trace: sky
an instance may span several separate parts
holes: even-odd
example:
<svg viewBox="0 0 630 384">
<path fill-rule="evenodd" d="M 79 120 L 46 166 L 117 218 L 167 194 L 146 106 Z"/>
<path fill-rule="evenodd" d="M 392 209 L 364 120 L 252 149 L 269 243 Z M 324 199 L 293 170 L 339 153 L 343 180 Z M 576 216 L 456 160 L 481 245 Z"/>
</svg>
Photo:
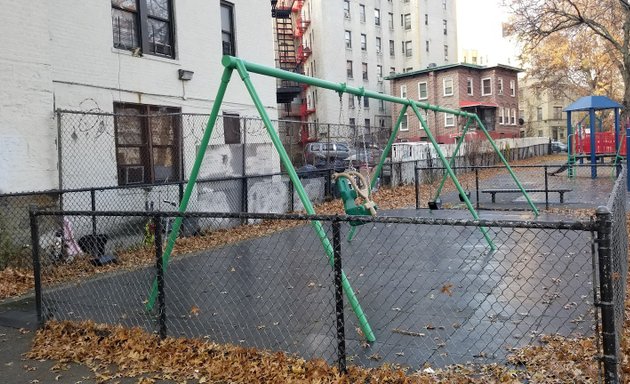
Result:
<svg viewBox="0 0 630 384">
<path fill-rule="evenodd" d="M 461 52 L 464 49 L 477 49 L 479 53 L 488 58 L 490 64 L 505 64 L 517 66 L 519 64 L 515 61 L 516 51 L 515 46 L 502 37 L 502 23 L 508 20 L 508 13 L 500 4 L 501 0 L 457 0 L 458 34 L 458 46 L 460 51 L 459 60 L 464 61 Z"/>
</svg>

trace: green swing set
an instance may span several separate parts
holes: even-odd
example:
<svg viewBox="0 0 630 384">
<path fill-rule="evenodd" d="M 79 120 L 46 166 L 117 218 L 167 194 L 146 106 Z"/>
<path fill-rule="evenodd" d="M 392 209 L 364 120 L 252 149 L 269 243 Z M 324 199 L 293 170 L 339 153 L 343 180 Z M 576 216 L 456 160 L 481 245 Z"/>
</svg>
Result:
<svg viewBox="0 0 630 384">
<path fill-rule="evenodd" d="M 179 213 L 185 213 L 197 179 L 203 158 L 213 131 L 228 84 L 234 70 L 239 74 L 261 118 L 284 167 L 307 213 L 311 215 L 316 213 L 313 206 L 267 113 L 250 78 L 250 73 L 254 73 L 336 91 L 341 94 L 348 93 L 356 96 L 376 99 L 399 104 L 403 106 L 385 148 L 369 182 L 365 179 L 362 188 L 352 185 L 356 175 L 352 173 L 340 174 L 336 175 L 336 180 L 341 183 L 339 187 L 342 193 L 346 213 L 360 215 L 375 214 L 376 207 L 369 197 L 369 191 L 374 188 L 386 158 L 397 135 L 399 128 L 408 108 L 411 108 L 425 130 L 429 139 L 435 148 L 446 169 L 448 175 L 452 180 L 460 194 L 464 196 L 466 205 L 475 220 L 479 220 L 478 215 L 454 173 L 452 167 L 457 151 L 448 162 L 428 127 L 427 123 L 419 110 L 424 109 L 467 117 L 469 121 L 476 121 L 532 208 L 537 216 L 538 211 L 476 114 L 456 110 L 452 110 L 408 99 L 399 98 L 359 88 L 348 86 L 344 83 L 337 83 L 248 62 L 234 56 L 223 56 L 222 63 L 224 69 L 219 87 L 203 137 L 199 145 L 199 150 L 181 201 L 179 205 Z M 377 339 L 344 272 L 342 270 L 342 286 L 347 299 L 357 317 L 360 328 L 368 342 L 373 342 Z M 310 223 L 320 240 L 330 265 L 333 266 L 334 249 L 320 221 L 314 220 Z M 165 272 L 182 223 L 182 216 L 175 219 L 163 256 L 163 268 Z M 154 279 L 146 305 L 147 311 L 152 311 L 157 299 L 157 280 Z M 487 228 L 480 228 L 492 251 L 495 247 L 487 232 Z M 353 201 L 358 197 L 364 198 L 365 203 L 358 205 Z M 466 132 L 464 130 L 457 146 L 458 150 L 463 140 Z"/>
</svg>

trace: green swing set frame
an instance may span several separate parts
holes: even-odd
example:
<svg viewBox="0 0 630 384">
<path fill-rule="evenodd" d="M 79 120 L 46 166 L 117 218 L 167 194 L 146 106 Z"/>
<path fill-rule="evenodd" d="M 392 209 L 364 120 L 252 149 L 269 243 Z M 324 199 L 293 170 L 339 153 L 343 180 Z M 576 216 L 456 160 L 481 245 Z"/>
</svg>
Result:
<svg viewBox="0 0 630 384">
<path fill-rule="evenodd" d="M 197 155 L 179 207 L 179 213 L 185 213 L 198 176 L 199 171 L 213 131 L 226 90 L 234 70 L 239 74 L 263 122 L 272 142 L 280 157 L 280 160 L 291 180 L 307 214 L 317 214 L 266 111 L 250 78 L 250 73 L 263 75 L 310 85 L 335 91 L 341 95 L 345 93 L 382 100 L 403 105 L 385 149 L 369 182 L 371 190 L 374 187 L 408 108 L 411 108 L 420 122 L 443 164 L 445 164 L 446 172 L 438 190 L 436 198 L 440 193 L 448 176 L 450 177 L 464 200 L 467 207 L 476 221 L 479 217 L 452 169 L 455 158 L 464 139 L 469 125 L 474 120 L 481 129 L 523 194 L 536 215 L 538 211 L 477 115 L 459 110 L 453 110 L 408 99 L 399 98 L 359 88 L 348 86 L 344 83 L 337 83 L 248 62 L 234 56 L 224 56 L 221 61 L 224 68 L 221 81 Z M 420 112 L 420 109 L 449 113 L 467 118 L 467 122 L 451 159 L 447 160 L 430 130 L 425 119 Z M 352 288 L 344 272 L 342 270 L 342 286 L 346 296 L 357 318 L 361 329 L 367 341 L 374 342 L 376 338 Z M 163 268 L 165 273 L 182 223 L 182 217 L 178 217 L 174 222 L 163 255 Z M 314 220 L 311 224 L 321 242 L 329 262 L 332 267 L 334 251 L 333 247 L 320 221 Z M 157 280 L 154 279 L 145 309 L 152 311 L 157 298 Z M 492 251 L 496 248 L 489 236 L 486 228 L 482 227 L 481 230 Z"/>
</svg>

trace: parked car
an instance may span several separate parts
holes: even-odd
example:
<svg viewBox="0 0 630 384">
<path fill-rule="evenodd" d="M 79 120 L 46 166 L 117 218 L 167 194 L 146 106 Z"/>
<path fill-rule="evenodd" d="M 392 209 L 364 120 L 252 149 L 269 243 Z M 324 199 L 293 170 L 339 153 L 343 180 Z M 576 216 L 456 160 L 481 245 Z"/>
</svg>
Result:
<svg viewBox="0 0 630 384">
<path fill-rule="evenodd" d="M 346 160 L 351 165 L 356 168 L 363 166 L 367 163 L 371 167 L 376 166 L 380 160 L 383 150 L 376 148 L 372 147 L 370 148 L 360 148 L 353 152 Z"/>
<path fill-rule="evenodd" d="M 551 151 L 554 153 L 562 152 L 566 152 L 569 150 L 568 149 L 567 145 L 561 142 L 557 141 L 552 141 L 551 144 Z"/>
<path fill-rule="evenodd" d="M 317 163 L 322 163 L 322 161 L 327 163 L 336 161 L 337 160 L 343 160 L 347 159 L 351 152 L 348 144 L 335 142 L 314 142 L 307 144 L 304 150 L 304 155 L 306 163 L 315 165 L 319 167 Z"/>
</svg>

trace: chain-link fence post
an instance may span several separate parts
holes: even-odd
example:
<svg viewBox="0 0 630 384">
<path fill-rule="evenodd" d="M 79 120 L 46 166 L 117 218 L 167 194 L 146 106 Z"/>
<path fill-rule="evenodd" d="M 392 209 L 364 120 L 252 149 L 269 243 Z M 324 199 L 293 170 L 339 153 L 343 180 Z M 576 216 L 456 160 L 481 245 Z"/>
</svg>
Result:
<svg viewBox="0 0 630 384">
<path fill-rule="evenodd" d="M 344 309 L 342 279 L 341 241 L 340 238 L 340 223 L 336 220 L 332 220 L 333 242 L 333 247 L 334 249 L 333 260 L 335 296 L 336 318 L 338 366 L 341 373 L 347 373 L 346 358 L 345 332 Z"/>
<path fill-rule="evenodd" d="M 597 235 L 598 253 L 600 292 L 600 299 L 599 306 L 601 309 L 602 333 L 603 353 L 605 384 L 614 384 L 618 383 L 617 356 L 617 349 L 614 306 L 613 295 L 613 282 L 611 252 L 612 218 L 612 214 L 608 208 L 604 206 L 599 206 L 596 211 L 597 221 Z"/>
<path fill-rule="evenodd" d="M 479 185 L 479 170 L 476 166 L 475 169 L 475 179 L 476 199 L 476 209 L 479 209 L 480 207 Z"/>
<path fill-rule="evenodd" d="M 91 208 L 92 212 L 96 212 L 96 190 L 91 188 L 90 192 L 91 204 Z M 97 220 L 95 215 L 92 215 L 91 219 L 92 229 L 92 234 L 96 236 L 97 230 Z"/>
<path fill-rule="evenodd" d="M 289 184 L 289 212 L 293 212 L 295 210 L 294 193 L 295 195 L 294 188 L 295 188 L 293 183 L 290 177 L 288 182 Z"/>
<path fill-rule="evenodd" d="M 546 164 L 544 167 L 544 175 L 545 195 L 545 207 L 548 211 L 549 207 L 549 197 L 548 178 L 548 167 Z"/>
<path fill-rule="evenodd" d="M 32 207 L 29 211 L 29 215 L 31 231 L 31 242 L 33 263 L 33 267 L 35 291 L 35 302 L 36 306 L 37 320 L 39 327 L 43 327 L 44 324 L 42 312 L 42 297 L 41 274 L 41 268 L 39 248 L 39 232 L 38 217 Z"/>
<path fill-rule="evenodd" d="M 162 232 L 163 228 L 162 223 L 162 218 L 159 216 L 153 216 L 154 226 L 154 239 L 157 281 L 158 297 L 157 296 L 158 310 L 157 316 L 158 324 L 158 332 L 160 339 L 165 339 L 167 334 L 165 304 L 165 293 L 164 288 L 165 284 L 164 275 L 163 254 L 162 245 Z"/>
<path fill-rule="evenodd" d="M 417 161 L 415 161 L 414 164 L 414 178 L 415 198 L 415 205 L 416 209 L 419 209 L 420 202 L 419 201 L 419 187 L 418 174 L 418 170 Z"/>
</svg>

